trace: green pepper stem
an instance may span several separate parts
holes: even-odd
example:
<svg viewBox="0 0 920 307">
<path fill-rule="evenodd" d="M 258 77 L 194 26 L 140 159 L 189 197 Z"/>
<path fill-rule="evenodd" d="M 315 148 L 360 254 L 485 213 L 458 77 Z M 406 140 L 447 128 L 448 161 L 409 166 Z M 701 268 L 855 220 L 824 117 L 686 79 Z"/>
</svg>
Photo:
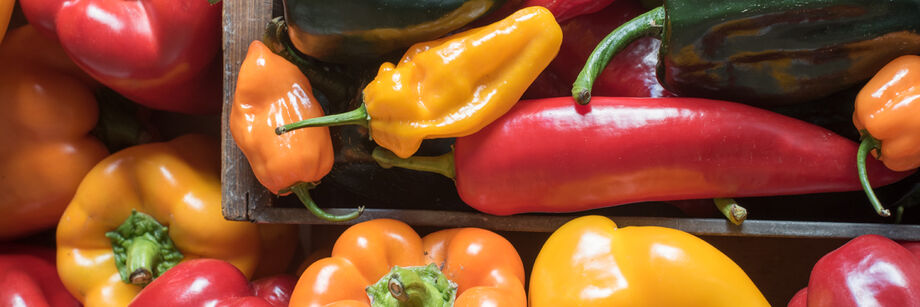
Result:
<svg viewBox="0 0 920 307">
<path fill-rule="evenodd" d="M 309 191 L 316 186 L 314 183 L 305 183 L 301 182 L 289 188 L 300 200 L 309 211 L 317 217 L 327 221 L 338 222 L 351 220 L 361 215 L 364 210 L 364 206 L 359 206 L 356 211 L 342 215 L 334 215 L 324 211 L 314 202 L 310 196 Z"/>
<path fill-rule="evenodd" d="M 278 135 L 294 130 L 308 127 L 331 126 L 354 125 L 359 125 L 367 128 L 370 120 L 370 118 L 367 113 L 365 105 L 363 104 L 358 108 L 348 112 L 312 118 L 293 123 L 287 124 L 276 128 L 275 131 Z"/>
<path fill-rule="evenodd" d="M 367 287 L 366 291 L 371 301 L 371 307 L 443 307 L 452 306 L 456 298 L 457 285 L 446 278 L 435 263 L 426 266 L 406 267 L 394 266 L 390 271 L 374 284 Z"/>
<path fill-rule="evenodd" d="M 414 156 L 407 158 L 400 158 L 392 152 L 381 147 L 376 147 L 371 154 L 374 159 L 381 167 L 386 168 L 396 167 L 414 170 L 438 173 L 452 179 L 456 178 L 454 156 L 453 151 L 439 156 Z"/>
<path fill-rule="evenodd" d="M 859 146 L 857 154 L 857 169 L 860 182 L 871 204 L 879 216 L 887 217 L 891 215 L 890 211 L 884 208 L 874 192 L 868 178 L 866 163 L 867 157 L 869 152 L 874 149 L 880 149 L 880 142 L 875 138 L 866 132 L 862 133 L 862 140 Z"/>
<path fill-rule="evenodd" d="M 661 5 L 621 25 L 605 37 L 596 47 L 587 60 L 585 65 L 573 85 L 572 94 L 577 103 L 584 105 L 590 101 L 593 84 L 597 77 L 604 69 L 614 55 L 620 52 L 632 42 L 642 37 L 649 36 L 660 37 L 665 20 L 665 10 Z"/>
<path fill-rule="evenodd" d="M 721 213 L 732 223 L 736 225 L 740 225 L 746 220 L 747 214 L 747 209 L 739 205 L 737 201 L 731 198 L 715 198 L 713 200 L 716 206 Z"/>
<path fill-rule="evenodd" d="M 105 234 L 110 240 L 115 260 L 115 264 L 123 282 L 142 286 L 147 284 L 177 264 L 183 259 L 183 255 L 177 249 L 168 235 L 168 228 L 162 225 L 155 219 L 149 215 L 132 210 L 131 215 L 116 229 Z"/>
</svg>

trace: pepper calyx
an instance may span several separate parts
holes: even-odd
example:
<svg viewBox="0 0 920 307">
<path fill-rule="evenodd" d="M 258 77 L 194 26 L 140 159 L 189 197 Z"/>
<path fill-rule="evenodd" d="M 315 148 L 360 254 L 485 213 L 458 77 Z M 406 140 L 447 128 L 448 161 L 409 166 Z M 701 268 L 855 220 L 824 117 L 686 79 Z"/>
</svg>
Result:
<svg viewBox="0 0 920 307">
<path fill-rule="evenodd" d="M 419 306 L 442 307 L 453 306 L 457 293 L 458 285 L 447 278 L 435 264 L 424 266 L 404 267 L 394 266 L 390 271 L 374 284 L 365 288 L 372 307 L 411 307 Z"/>
<path fill-rule="evenodd" d="M 177 264 L 183 259 L 183 255 L 175 246 L 168 234 L 168 227 L 162 225 L 150 215 L 132 210 L 131 215 L 116 229 L 105 234 L 110 240 L 115 260 L 115 264 L 122 280 L 126 283 L 144 286 Z"/>
</svg>

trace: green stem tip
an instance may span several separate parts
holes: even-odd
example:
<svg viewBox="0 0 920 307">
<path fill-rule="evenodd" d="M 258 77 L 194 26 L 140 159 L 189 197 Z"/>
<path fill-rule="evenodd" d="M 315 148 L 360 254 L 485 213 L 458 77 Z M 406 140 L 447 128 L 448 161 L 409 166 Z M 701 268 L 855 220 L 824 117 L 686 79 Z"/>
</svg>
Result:
<svg viewBox="0 0 920 307">
<path fill-rule="evenodd" d="M 381 167 L 386 168 L 396 167 L 420 171 L 431 172 L 438 173 L 448 178 L 455 179 L 456 175 L 454 157 L 453 151 L 439 156 L 414 156 L 407 158 L 401 158 L 392 152 L 381 147 L 376 147 L 371 154 L 374 159 Z"/>
<path fill-rule="evenodd" d="M 621 25 L 605 37 L 596 47 L 587 60 L 585 65 L 573 85 L 572 94 L 577 103 L 584 105 L 590 101 L 593 84 L 597 77 L 605 68 L 613 56 L 620 52 L 632 42 L 642 37 L 649 36 L 660 37 L 665 21 L 665 11 L 663 7 L 657 7 Z"/>
<path fill-rule="evenodd" d="M 712 199 L 719 210 L 729 221 L 735 225 L 740 225 L 746 220 L 747 214 L 747 209 L 739 205 L 737 201 L 731 198 L 717 198 Z"/>
<path fill-rule="evenodd" d="M 155 219 L 149 215 L 132 210 L 131 215 L 115 230 L 106 233 L 106 237 L 110 238 L 115 260 L 115 264 L 123 282 L 142 286 L 147 284 L 177 264 L 183 259 L 183 255 L 177 249 L 168 235 L 168 227 L 163 226 Z"/>
<path fill-rule="evenodd" d="M 880 201 L 877 197 L 869 181 L 867 172 L 866 161 L 869 152 L 873 150 L 880 150 L 881 142 L 865 131 L 862 131 L 862 140 L 859 146 L 857 154 L 857 167 L 858 175 L 861 185 L 877 214 L 883 217 L 887 217 L 891 215 L 890 211 L 884 208 Z"/>
<path fill-rule="evenodd" d="M 426 266 L 404 267 L 394 266 L 390 271 L 374 284 L 365 289 L 371 301 L 371 306 L 378 307 L 410 307 L 442 307 L 453 306 L 456 297 L 458 285 L 447 279 L 435 264 L 430 264 Z"/>
<path fill-rule="evenodd" d="M 364 206 L 359 206 L 356 211 L 342 215 L 335 215 L 328 213 L 323 210 L 314 202 L 310 196 L 309 191 L 316 186 L 314 183 L 305 183 L 301 182 L 289 188 L 300 200 L 309 211 L 317 217 L 324 220 L 334 222 L 348 221 L 356 218 L 362 214 L 365 208 Z"/>
<path fill-rule="evenodd" d="M 367 128 L 370 120 L 370 118 L 363 103 L 359 108 L 348 112 L 312 118 L 284 125 L 276 128 L 274 132 L 278 135 L 294 130 L 308 127 L 331 126 L 354 125 L 359 125 Z"/>
</svg>

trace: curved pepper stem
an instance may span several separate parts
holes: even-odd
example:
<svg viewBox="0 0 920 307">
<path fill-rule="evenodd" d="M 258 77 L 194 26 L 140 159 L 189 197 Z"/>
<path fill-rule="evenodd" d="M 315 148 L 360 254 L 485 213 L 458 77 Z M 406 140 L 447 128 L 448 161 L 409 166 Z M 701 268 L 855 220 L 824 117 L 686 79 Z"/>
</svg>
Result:
<svg viewBox="0 0 920 307">
<path fill-rule="evenodd" d="M 729 221 L 735 225 L 740 225 L 746 220 L 747 214 L 747 209 L 739 205 L 737 201 L 731 198 L 715 198 L 713 200 L 716 206 L 719 210 Z"/>
<path fill-rule="evenodd" d="M 859 146 L 857 154 L 857 169 L 860 182 L 870 202 L 879 216 L 887 217 L 891 215 L 890 211 L 884 208 L 874 192 L 869 181 L 867 173 L 866 162 L 868 154 L 871 150 L 880 150 L 880 141 L 873 137 L 867 132 L 863 131 L 862 136 L 862 140 Z"/>
<path fill-rule="evenodd" d="M 657 7 L 623 24 L 615 29 L 600 42 L 589 56 L 584 67 L 573 84 L 572 94 L 577 103 L 584 105 L 590 101 L 593 84 L 598 75 L 602 72 L 614 55 L 620 52 L 632 42 L 642 37 L 649 36 L 660 37 L 665 20 L 665 12 L 663 7 Z"/>
<path fill-rule="evenodd" d="M 110 239 L 115 259 L 115 264 L 123 281 L 131 284 L 144 286 L 177 264 L 183 259 L 183 255 L 179 252 L 168 235 L 168 228 L 162 225 L 149 215 L 132 210 L 131 215 L 116 230 L 108 232 L 104 235 Z"/>
<path fill-rule="evenodd" d="M 359 108 L 348 112 L 312 118 L 284 125 L 276 128 L 274 132 L 278 135 L 297 129 L 309 127 L 331 126 L 354 125 L 359 125 L 367 128 L 370 120 L 370 118 L 363 103 Z"/>
<path fill-rule="evenodd" d="M 342 215 L 335 215 L 328 213 L 323 210 L 314 202 L 310 196 L 309 191 L 317 186 L 313 183 L 299 183 L 289 188 L 300 200 L 309 211 L 317 217 L 327 221 L 338 222 L 351 220 L 359 216 L 363 213 L 365 206 L 359 206 L 356 211 Z"/>
<path fill-rule="evenodd" d="M 454 157 L 453 151 L 439 156 L 414 156 L 407 158 L 400 158 L 392 152 L 381 147 L 376 147 L 371 154 L 374 159 L 381 167 L 386 168 L 396 167 L 420 171 L 431 172 L 438 173 L 452 179 L 456 177 Z"/>
<path fill-rule="evenodd" d="M 455 300 L 458 287 L 455 283 L 447 279 L 435 264 L 430 264 L 426 266 L 408 267 L 394 266 L 390 271 L 374 284 L 365 289 L 371 300 L 371 306 L 378 307 L 442 307 L 453 306 Z"/>
</svg>

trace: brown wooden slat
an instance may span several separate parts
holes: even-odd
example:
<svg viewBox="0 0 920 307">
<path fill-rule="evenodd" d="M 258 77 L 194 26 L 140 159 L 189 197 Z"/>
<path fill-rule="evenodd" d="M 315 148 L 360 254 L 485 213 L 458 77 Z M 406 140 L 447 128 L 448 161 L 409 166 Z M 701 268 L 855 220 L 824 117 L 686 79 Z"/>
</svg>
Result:
<svg viewBox="0 0 920 307">
<path fill-rule="evenodd" d="M 678 229 L 698 235 L 797 238 L 833 238 L 846 239 L 865 234 L 879 234 L 895 240 L 920 240 L 920 225 L 903 225 L 868 223 L 814 222 L 759 220 L 746 220 L 742 226 L 736 226 L 723 219 L 644 217 L 610 217 L 620 226 L 660 226 Z M 383 218 L 397 219 L 416 226 L 453 227 L 477 227 L 500 231 L 543 232 L 551 232 L 576 216 L 530 214 L 511 216 L 495 216 L 478 213 L 450 211 L 418 210 L 369 209 L 360 217 L 351 221 L 336 223 L 318 219 L 304 209 L 296 208 L 271 208 L 257 207 L 252 216 L 254 222 L 306 224 L 335 224 L 348 225 L 372 219 Z M 326 209 L 326 211 L 335 214 L 347 213 L 355 209 Z"/>
<path fill-rule="evenodd" d="M 234 142 L 228 128 L 229 115 L 239 68 L 246 54 L 250 42 L 260 38 L 266 24 L 271 19 L 272 9 L 272 0 L 244 0 L 242 1 L 223 1 L 223 48 L 224 52 L 223 65 L 223 105 L 221 119 L 222 143 L 222 212 L 226 219 L 233 220 L 250 220 L 253 208 L 257 206 L 268 206 L 272 198 L 269 192 L 260 185 L 254 176 L 245 158 Z"/>
</svg>

